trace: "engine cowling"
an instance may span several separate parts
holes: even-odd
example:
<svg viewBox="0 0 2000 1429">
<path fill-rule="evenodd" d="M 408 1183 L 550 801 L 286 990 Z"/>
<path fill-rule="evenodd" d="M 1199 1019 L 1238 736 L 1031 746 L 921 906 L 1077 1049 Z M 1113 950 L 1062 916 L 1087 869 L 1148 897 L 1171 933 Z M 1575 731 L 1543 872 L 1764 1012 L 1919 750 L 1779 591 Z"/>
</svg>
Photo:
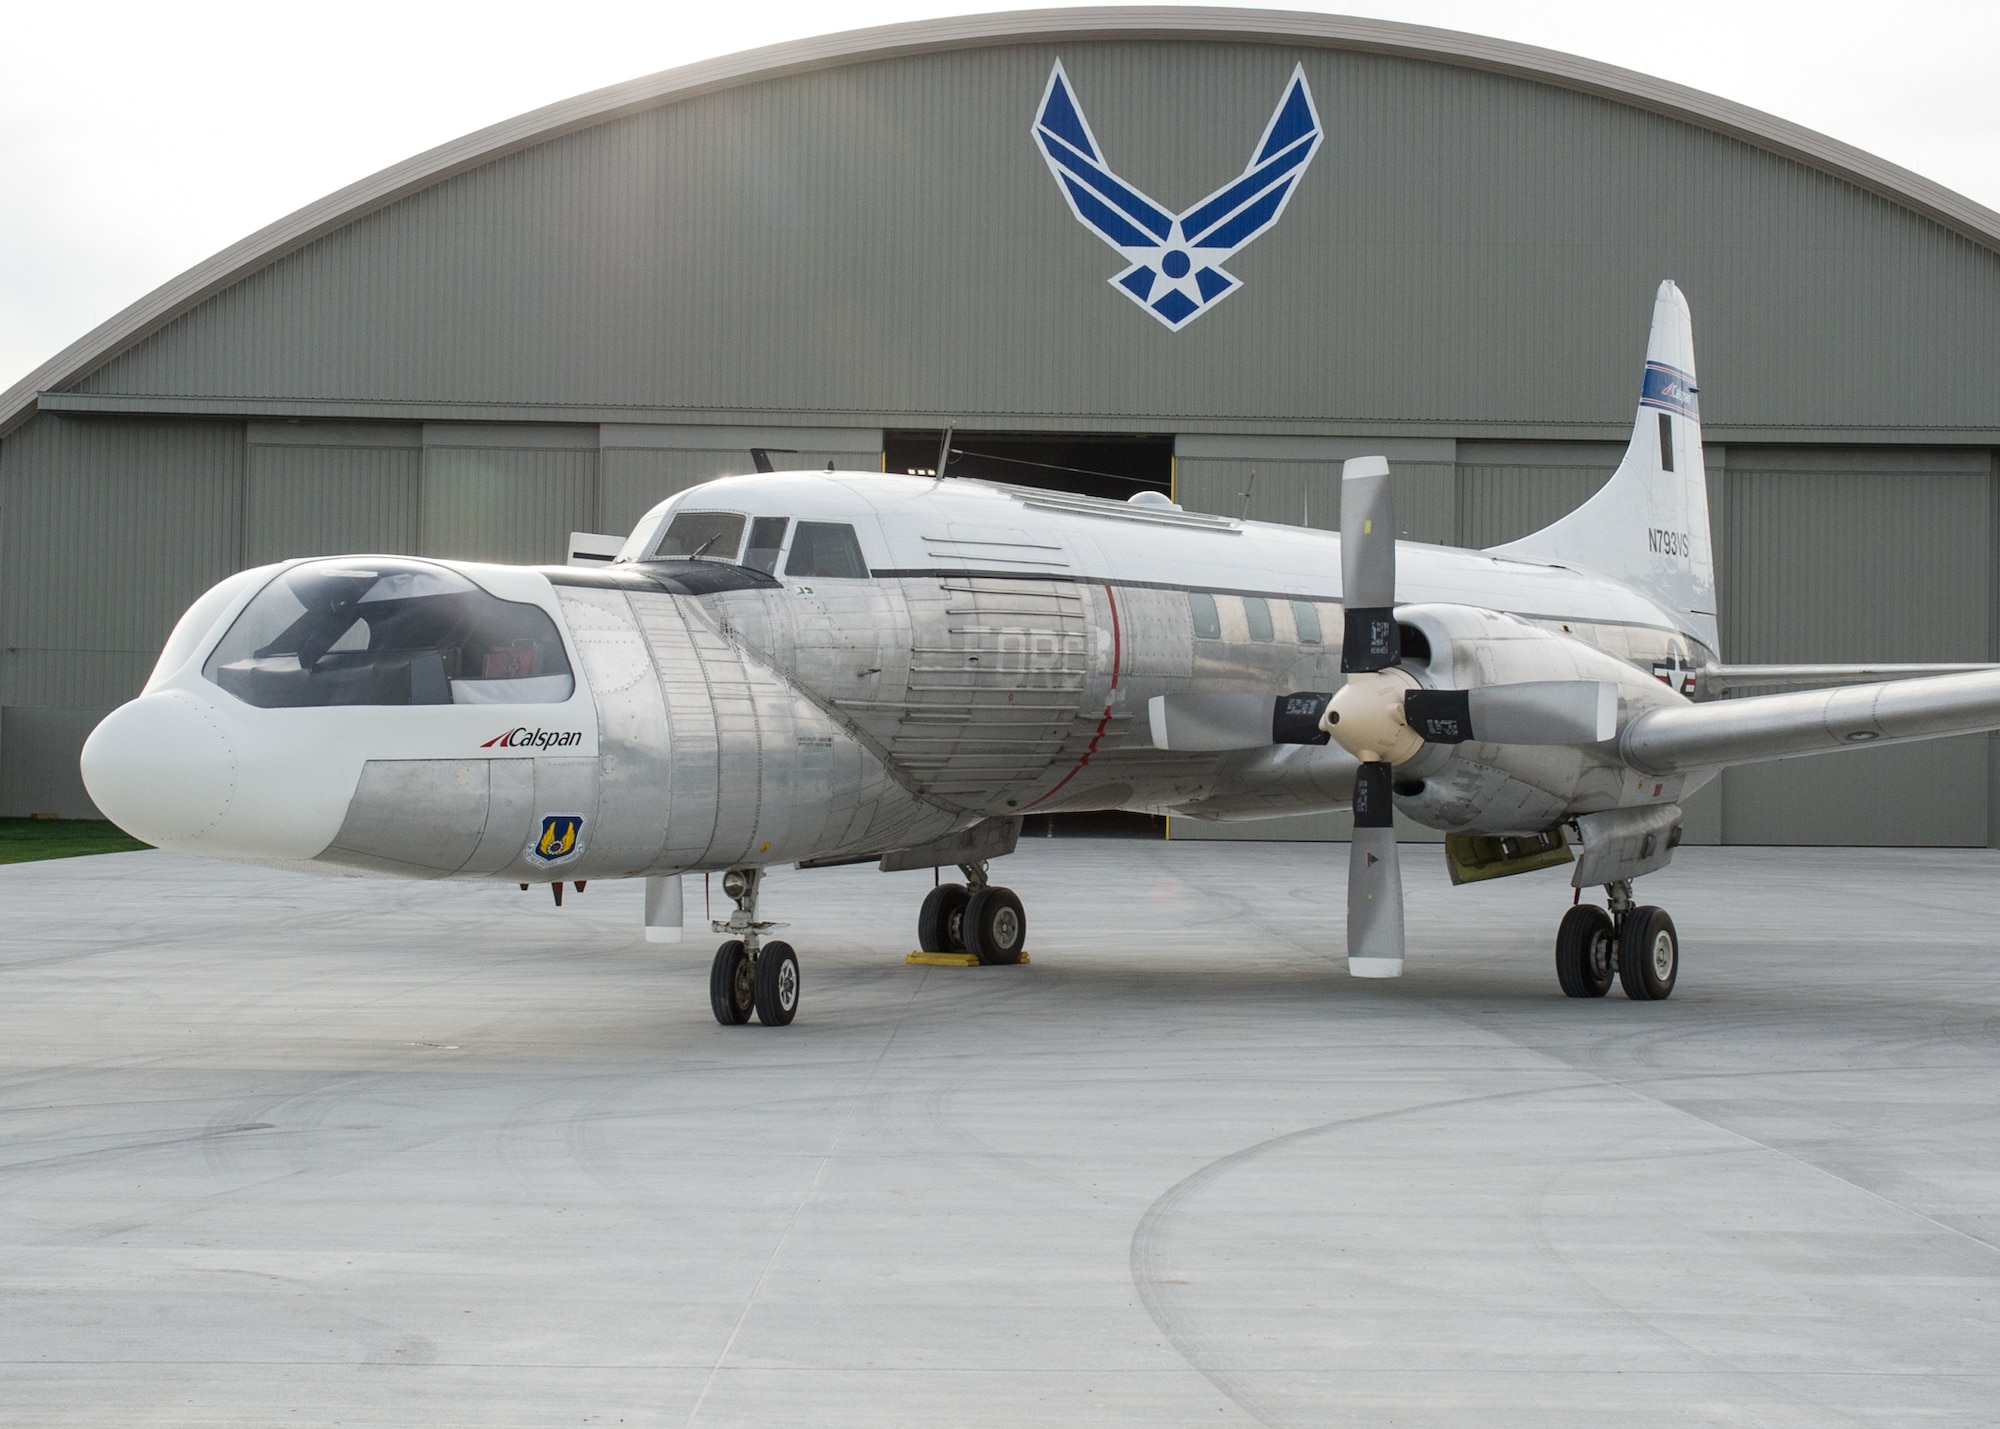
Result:
<svg viewBox="0 0 2000 1429">
<path fill-rule="evenodd" d="M 1420 823 L 1447 832 L 1507 835 L 1538 833 L 1571 814 L 1621 806 L 1631 793 L 1652 796 L 1653 781 L 1632 791 L 1612 737 L 1595 743 L 1526 744 L 1478 739 L 1458 743 L 1428 743 L 1395 764 L 1395 807 Z M 1624 660 L 1586 642 L 1519 617 L 1470 606 L 1435 604 L 1397 607 L 1396 617 L 1405 630 L 1402 670 L 1423 690 L 1468 691 L 1545 682 L 1598 682 L 1616 690 L 1616 729 L 1652 707 L 1682 702 L 1681 697 Z"/>
</svg>

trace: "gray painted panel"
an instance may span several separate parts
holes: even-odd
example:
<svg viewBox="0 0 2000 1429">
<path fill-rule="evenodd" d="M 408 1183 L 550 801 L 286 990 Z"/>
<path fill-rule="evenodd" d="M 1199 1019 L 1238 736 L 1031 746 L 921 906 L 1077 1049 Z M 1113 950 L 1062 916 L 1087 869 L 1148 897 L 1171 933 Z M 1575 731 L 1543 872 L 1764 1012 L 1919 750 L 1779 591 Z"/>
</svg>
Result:
<svg viewBox="0 0 2000 1429">
<path fill-rule="evenodd" d="M 1454 543 L 1480 549 L 1515 540 L 1548 526 L 1583 503 L 1605 483 L 1623 455 L 1622 445 L 1594 443 L 1461 442 L 1455 496 Z"/>
<path fill-rule="evenodd" d="M 300 556 L 365 552 L 414 553 L 417 549 L 421 451 L 415 447 L 378 447 L 355 445 L 264 444 L 255 439 L 262 424 L 254 424 L 247 452 L 244 565 L 253 565 Z"/>
<path fill-rule="evenodd" d="M 423 454 L 420 543 L 424 554 L 475 560 L 559 564 L 565 559 L 569 531 L 597 531 L 597 453 L 592 450 L 444 446 L 427 444 Z"/>
<path fill-rule="evenodd" d="M 1722 504 L 1729 539 L 1718 579 L 1724 649 L 1729 659 L 1750 663 L 1878 660 L 1939 661 L 1987 659 L 1992 646 L 1993 486 L 1989 459 L 1941 453 L 1760 450 L 1732 448 Z M 1988 836 L 1988 738 L 1981 736 L 1733 770 L 1724 777 L 1723 835 L 1731 843 L 1917 844 L 1984 845 Z"/>
<path fill-rule="evenodd" d="M 65 418 L 41 414 L 0 443 L 0 704 L 108 708 L 135 695 L 178 615 L 206 588 L 239 567 L 244 454 L 242 424 Z"/>
<path fill-rule="evenodd" d="M 1650 294 L 1663 275 L 1681 280 L 1694 304 L 1712 425 L 2000 428 L 1989 336 L 2000 324 L 2000 257 L 1891 203 L 1744 143 L 1592 96 L 1444 65 L 1299 46 L 1149 41 L 1008 45 L 863 63 L 715 92 L 562 137 L 453 178 L 332 234 L 219 295 L 81 384 L 91 392 L 679 408 L 823 417 L 843 411 L 1115 417 L 1158 430 L 1180 419 L 1456 421 L 1553 427 L 1627 419 Z M 1230 262 L 1246 286 L 1174 335 L 1108 285 L 1122 261 L 1070 216 L 1028 134 L 1030 116 L 1059 54 L 1115 167 L 1170 207 L 1188 204 L 1239 172 L 1293 65 L 1303 62 L 1326 124 L 1326 142 L 1282 222 Z"/>
<path fill-rule="evenodd" d="M 1195 458 L 1176 457 L 1175 496 L 1187 509 L 1330 530 L 1339 529 L 1340 459 L 1315 461 Z M 1446 543 L 1451 538 L 1453 465 L 1446 462 L 1399 461 L 1392 466 L 1400 537 L 1410 540 Z"/>
<path fill-rule="evenodd" d="M 598 453 L 603 531 L 626 533 L 646 511 L 673 494 L 717 477 L 743 474 L 754 469 L 748 447 L 606 447 Z M 874 431 L 875 446 L 863 451 L 823 447 L 803 449 L 796 438 L 784 444 L 797 449 L 790 454 L 771 456 L 776 465 L 818 470 L 832 460 L 839 469 L 879 470 L 881 460 L 880 431 Z"/>
<path fill-rule="evenodd" d="M 62 818 L 103 818 L 83 787 L 76 759 L 84 740 L 109 709 L 39 708 L 0 708 L 0 817 L 21 817 L 50 813 Z"/>
</svg>

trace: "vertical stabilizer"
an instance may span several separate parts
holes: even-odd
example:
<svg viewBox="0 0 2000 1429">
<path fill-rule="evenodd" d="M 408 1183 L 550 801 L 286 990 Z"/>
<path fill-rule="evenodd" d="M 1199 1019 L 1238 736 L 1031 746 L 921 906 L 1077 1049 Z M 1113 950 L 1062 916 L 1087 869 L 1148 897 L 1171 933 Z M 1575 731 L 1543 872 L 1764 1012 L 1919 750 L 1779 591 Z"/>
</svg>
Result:
<svg viewBox="0 0 2000 1429">
<path fill-rule="evenodd" d="M 1578 509 L 1540 532 L 1493 550 L 1495 554 L 1586 570 L 1628 584 L 1677 616 L 1686 632 L 1718 652 L 1714 576 L 1690 314 L 1685 298 L 1673 281 L 1664 281 L 1657 292 L 1636 419 L 1628 449 L 1610 481 Z"/>
</svg>

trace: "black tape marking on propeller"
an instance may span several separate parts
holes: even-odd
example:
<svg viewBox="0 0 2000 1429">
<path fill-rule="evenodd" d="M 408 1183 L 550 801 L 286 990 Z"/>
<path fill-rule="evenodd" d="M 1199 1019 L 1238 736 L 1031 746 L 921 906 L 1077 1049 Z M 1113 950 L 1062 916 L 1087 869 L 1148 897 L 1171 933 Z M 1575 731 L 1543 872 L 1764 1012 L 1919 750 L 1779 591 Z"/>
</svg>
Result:
<svg viewBox="0 0 2000 1429">
<path fill-rule="evenodd" d="M 1437 690 L 1411 690 L 1404 698 L 1405 719 L 1410 728 L 1428 743 L 1451 744 L 1466 742 L 1474 738 L 1470 707 L 1470 691 L 1449 689 Z"/>
<path fill-rule="evenodd" d="M 1343 673 L 1364 673 L 1378 671 L 1401 664 L 1401 638 L 1393 607 L 1347 608 L 1344 613 L 1343 642 L 1340 667 Z"/>
<path fill-rule="evenodd" d="M 1273 744 L 1326 745 L 1332 740 L 1330 734 L 1320 728 L 1320 721 L 1332 697 L 1330 693 L 1310 692 L 1296 692 L 1275 697 L 1271 729 Z"/>
</svg>

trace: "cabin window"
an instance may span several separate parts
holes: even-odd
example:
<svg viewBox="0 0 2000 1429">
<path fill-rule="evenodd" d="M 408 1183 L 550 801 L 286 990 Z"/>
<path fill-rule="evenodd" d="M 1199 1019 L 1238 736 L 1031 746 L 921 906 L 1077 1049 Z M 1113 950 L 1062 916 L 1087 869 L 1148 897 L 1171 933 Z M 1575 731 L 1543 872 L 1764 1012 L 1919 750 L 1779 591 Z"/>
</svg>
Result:
<svg viewBox="0 0 2000 1429">
<path fill-rule="evenodd" d="M 769 574 L 774 574 L 790 518 L 756 518 L 752 523 L 748 543 L 742 563 L 747 567 Z"/>
<path fill-rule="evenodd" d="M 854 528 L 846 524 L 799 521 L 795 532 L 785 574 L 792 577 L 864 579 L 870 576 Z"/>
<path fill-rule="evenodd" d="M 1220 639 L 1222 634 L 1218 609 L 1213 595 L 1200 592 L 1190 592 L 1189 599 L 1195 637 L 1207 639 Z"/>
<path fill-rule="evenodd" d="M 746 518 L 739 514 L 722 512 L 685 511 L 674 516 L 653 557 L 661 560 L 702 558 L 735 562 L 741 547 Z"/>
<path fill-rule="evenodd" d="M 1271 612 L 1267 600 L 1256 597 L 1245 597 L 1243 601 L 1250 640 L 1268 643 L 1274 639 L 1274 630 Z"/>
<path fill-rule="evenodd" d="M 206 678 L 248 704 L 263 708 L 358 705 L 557 704 L 570 698 L 575 684 L 559 632 L 541 606 L 496 598 L 453 570 L 414 561 L 326 560 L 299 565 L 275 578 L 240 614 L 204 666 Z"/>
<path fill-rule="evenodd" d="M 1298 641 L 1302 644 L 1321 644 L 1323 637 L 1317 609 L 1312 603 L 1304 601 L 1292 601 L 1291 605 Z"/>
</svg>

